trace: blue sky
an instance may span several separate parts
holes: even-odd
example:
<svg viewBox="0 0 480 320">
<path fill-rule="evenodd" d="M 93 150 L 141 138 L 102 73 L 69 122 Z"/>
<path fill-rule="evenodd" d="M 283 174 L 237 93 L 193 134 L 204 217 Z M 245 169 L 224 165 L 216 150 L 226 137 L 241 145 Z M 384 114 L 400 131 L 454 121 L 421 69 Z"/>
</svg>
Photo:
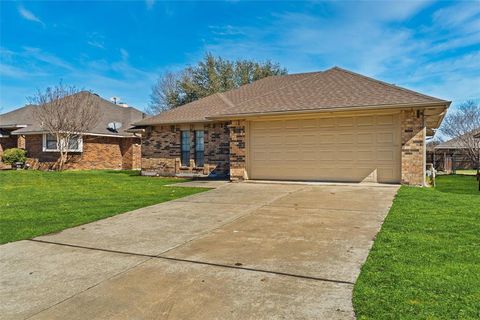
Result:
<svg viewBox="0 0 480 320">
<path fill-rule="evenodd" d="M 480 100 L 480 1 L 458 2 L 413 1 L 355 2 L 299 2 L 246 1 L 208 2 L 164 2 L 149 0 L 145 1 L 62 2 L 20 1 L 0 2 L 0 110 L 4 112 L 23 105 L 36 90 L 63 81 L 95 92 L 106 98 L 117 96 L 127 103 L 142 109 L 147 106 L 151 87 L 158 75 L 167 70 L 178 70 L 197 61 L 208 51 L 226 58 L 244 58 L 275 61 L 286 67 L 290 73 L 322 70 L 336 65 L 425 93 L 451 100 L 457 104 L 469 99 Z"/>
</svg>

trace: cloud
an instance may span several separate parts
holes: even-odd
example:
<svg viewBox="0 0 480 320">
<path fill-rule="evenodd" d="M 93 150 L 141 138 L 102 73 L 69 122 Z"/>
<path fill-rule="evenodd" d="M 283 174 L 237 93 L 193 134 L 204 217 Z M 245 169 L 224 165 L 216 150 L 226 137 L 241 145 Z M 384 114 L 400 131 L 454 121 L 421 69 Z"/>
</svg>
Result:
<svg viewBox="0 0 480 320">
<path fill-rule="evenodd" d="M 149 10 L 153 8 L 155 4 L 155 0 L 145 0 L 145 3 L 148 10 L 149 8 Z"/>
<path fill-rule="evenodd" d="M 32 94 L 36 88 L 41 88 L 53 85 L 61 79 L 66 83 L 98 93 L 103 97 L 122 96 L 128 104 L 140 108 L 147 107 L 148 91 L 159 74 L 158 70 L 144 70 L 133 65 L 128 61 L 129 53 L 124 49 L 119 49 L 121 55 L 116 61 L 98 60 L 89 59 L 87 55 L 81 55 L 75 62 L 67 60 L 41 49 L 32 47 L 24 47 L 22 51 L 15 51 L 0 47 L 0 56 L 2 60 L 0 67 L 0 79 L 8 79 L 8 87 L 2 82 L 1 91 L 9 89 L 9 93 L 0 95 L 0 104 L 11 108 L 15 106 L 7 101 L 17 101 L 21 98 Z M 16 93 L 10 95 L 10 91 Z"/>
<path fill-rule="evenodd" d="M 121 47 L 120 52 L 122 61 L 124 61 L 128 60 L 129 56 L 129 55 L 128 51 L 122 48 Z"/>
<path fill-rule="evenodd" d="M 38 62 L 42 62 L 48 65 L 68 70 L 74 70 L 74 68 L 71 64 L 64 60 L 39 48 L 29 47 L 23 47 L 24 50 L 23 55 L 29 56 Z"/>
<path fill-rule="evenodd" d="M 45 27 L 45 25 L 43 21 L 42 21 L 35 15 L 30 11 L 26 9 L 22 6 L 19 6 L 18 9 L 19 14 L 25 19 L 31 21 L 39 23 L 43 26 Z"/>
<path fill-rule="evenodd" d="M 94 40 L 90 40 L 86 42 L 88 43 L 86 44 L 89 44 L 91 46 L 102 49 L 105 49 L 104 44 Z"/>
<path fill-rule="evenodd" d="M 228 25 L 210 26 L 203 50 L 231 59 L 246 58 L 261 60 L 271 59 L 286 67 L 291 73 L 320 70 L 337 65 L 402 86 L 441 97 L 460 101 L 466 98 L 480 96 L 480 67 L 476 59 L 480 59 L 479 54 L 471 55 L 465 48 L 480 45 L 480 32 L 478 14 L 478 7 L 456 17 L 454 21 L 446 21 L 438 17 L 452 14 L 458 10 L 468 11 L 472 3 L 465 3 L 460 7 L 454 4 L 442 8 L 440 13 L 427 1 L 421 2 L 359 2 L 330 2 L 311 6 L 308 11 L 302 10 L 273 12 L 269 18 L 263 17 L 261 22 L 256 21 L 247 25 Z M 420 12 L 422 18 L 415 20 Z M 465 30 L 465 25 L 469 25 L 469 30 Z M 202 55 L 199 51 L 197 58 Z"/>
</svg>

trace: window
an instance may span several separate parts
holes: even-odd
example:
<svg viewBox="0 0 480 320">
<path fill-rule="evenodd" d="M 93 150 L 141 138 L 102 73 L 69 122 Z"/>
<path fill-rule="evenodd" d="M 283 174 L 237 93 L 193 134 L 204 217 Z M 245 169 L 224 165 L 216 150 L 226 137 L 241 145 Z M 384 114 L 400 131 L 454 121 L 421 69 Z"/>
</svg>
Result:
<svg viewBox="0 0 480 320">
<path fill-rule="evenodd" d="M 181 165 L 187 168 L 190 164 L 190 132 L 188 131 L 181 131 Z"/>
<path fill-rule="evenodd" d="M 195 131 L 195 165 L 198 167 L 203 167 L 204 165 L 204 131 Z"/>
<path fill-rule="evenodd" d="M 46 152 L 58 152 L 59 150 L 57 143 L 57 140 L 55 135 L 49 134 L 44 134 L 43 137 L 43 151 Z M 68 151 L 71 152 L 82 152 L 83 150 L 83 144 L 82 137 L 80 136 L 72 136 L 69 141 Z M 62 141 L 61 144 L 63 145 Z"/>
</svg>

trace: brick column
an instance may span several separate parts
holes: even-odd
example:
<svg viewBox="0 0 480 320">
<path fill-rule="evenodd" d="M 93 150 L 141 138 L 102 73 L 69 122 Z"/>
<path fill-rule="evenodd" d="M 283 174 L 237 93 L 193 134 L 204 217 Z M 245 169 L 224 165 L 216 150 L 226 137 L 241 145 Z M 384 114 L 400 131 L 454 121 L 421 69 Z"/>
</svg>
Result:
<svg viewBox="0 0 480 320">
<path fill-rule="evenodd" d="M 17 148 L 24 149 L 25 149 L 25 136 L 23 135 L 19 135 L 17 139 L 18 139 L 17 142 Z"/>
<path fill-rule="evenodd" d="M 246 137 L 246 125 L 245 121 L 241 120 L 231 121 L 233 122 L 229 125 L 230 133 L 230 179 L 235 181 L 236 180 L 241 180 L 245 179 L 246 175 L 246 157 L 246 145 L 245 141 Z"/>
<path fill-rule="evenodd" d="M 401 163 L 402 169 L 401 168 L 402 184 L 415 185 L 421 186 L 424 185 L 425 165 L 425 147 L 426 129 L 424 123 L 424 116 L 422 110 L 403 110 L 401 117 L 401 127 L 402 149 L 401 155 L 402 159 Z"/>
</svg>

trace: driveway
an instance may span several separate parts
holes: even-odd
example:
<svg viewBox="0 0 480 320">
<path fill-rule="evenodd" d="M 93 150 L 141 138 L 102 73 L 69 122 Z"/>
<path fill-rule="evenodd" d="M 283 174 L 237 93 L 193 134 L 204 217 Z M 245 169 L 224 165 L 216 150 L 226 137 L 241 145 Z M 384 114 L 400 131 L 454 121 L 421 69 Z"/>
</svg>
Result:
<svg viewBox="0 0 480 320">
<path fill-rule="evenodd" d="M 370 186 L 231 183 L 206 192 L 134 211 L 63 231 L 59 233 L 0 246 L 0 294 L 2 319 L 268 319 L 354 319 L 351 297 L 353 285 L 397 190 L 397 186 Z"/>
</svg>

